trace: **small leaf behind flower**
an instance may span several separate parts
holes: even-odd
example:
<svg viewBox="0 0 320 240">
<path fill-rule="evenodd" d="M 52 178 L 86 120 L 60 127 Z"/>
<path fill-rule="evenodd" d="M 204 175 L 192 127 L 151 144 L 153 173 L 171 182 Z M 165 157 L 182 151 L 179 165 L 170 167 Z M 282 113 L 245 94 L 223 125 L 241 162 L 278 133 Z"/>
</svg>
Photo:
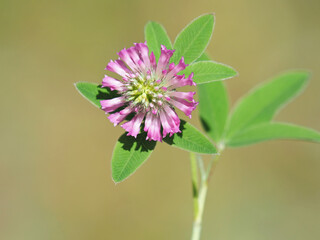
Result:
<svg viewBox="0 0 320 240">
<path fill-rule="evenodd" d="M 162 25 L 156 22 L 151 21 L 146 24 L 145 29 L 145 38 L 147 42 L 147 45 L 149 49 L 149 55 L 152 51 L 155 55 L 157 62 L 159 58 L 161 53 L 161 45 L 163 45 L 167 47 L 167 49 L 172 49 L 172 44 L 170 38 L 169 38 L 165 29 Z"/>
<path fill-rule="evenodd" d="M 234 77 L 238 74 L 233 68 L 224 64 L 219 63 L 212 61 L 197 61 L 197 62 L 190 64 L 182 73 L 186 75 L 187 76 L 191 74 L 193 71 L 194 75 L 194 82 L 199 85 L 200 84 L 210 83 L 210 82 L 223 80 Z"/>
<path fill-rule="evenodd" d="M 102 100 L 109 99 L 113 98 L 117 96 L 116 92 L 112 91 L 108 88 L 104 87 L 103 88 L 99 85 L 94 83 L 84 82 L 78 82 L 74 84 L 76 88 L 81 95 L 96 107 L 101 108 L 100 101 Z"/>
<path fill-rule="evenodd" d="M 185 120 L 181 120 L 180 127 L 181 133 L 177 133 L 172 136 L 173 137 L 168 137 L 168 136 L 162 140 L 170 145 L 187 151 L 204 154 L 213 154 L 217 153 L 217 151 L 215 147 L 208 138 L 197 129 L 189 123 L 184 121 Z"/>
<path fill-rule="evenodd" d="M 228 94 L 225 85 L 223 81 L 216 81 L 206 84 L 197 84 L 199 99 L 199 112 L 200 118 L 203 128 L 206 132 L 219 146 L 218 142 L 222 139 L 224 132 L 229 110 L 229 103 Z M 202 61 L 206 61 L 210 60 L 209 55 L 205 53 L 197 59 L 197 63 Z"/>
<path fill-rule="evenodd" d="M 199 95 L 199 110 L 200 120 L 202 124 L 203 128 L 212 139 L 217 143 L 223 138 L 226 123 L 228 115 L 229 106 L 229 102 L 227 92 L 225 87 L 222 82 L 213 82 L 211 83 L 197 86 Z"/>
<path fill-rule="evenodd" d="M 146 140 L 146 133 L 141 133 L 135 138 L 131 136 L 127 136 L 126 133 L 119 138 L 116 144 L 113 152 L 112 161 L 112 177 L 115 183 L 121 182 L 135 172 L 148 158 L 150 156 L 156 145 L 156 141 L 150 141 Z"/>
<path fill-rule="evenodd" d="M 210 41 L 213 32 L 214 24 L 214 14 L 206 14 L 195 19 L 180 32 L 176 38 L 174 45 L 175 52 L 172 58 L 172 62 L 177 64 L 182 57 L 184 57 L 187 64 L 191 63 L 197 59 L 202 55 Z"/>
<path fill-rule="evenodd" d="M 300 126 L 295 125 L 286 123 L 281 123 L 271 122 L 269 123 L 264 123 L 247 129 L 240 133 L 236 135 L 226 143 L 227 146 L 236 147 L 247 145 L 269 140 L 283 139 L 300 140 L 316 142 L 320 142 L 320 133 L 312 129 L 307 128 Z"/>
</svg>

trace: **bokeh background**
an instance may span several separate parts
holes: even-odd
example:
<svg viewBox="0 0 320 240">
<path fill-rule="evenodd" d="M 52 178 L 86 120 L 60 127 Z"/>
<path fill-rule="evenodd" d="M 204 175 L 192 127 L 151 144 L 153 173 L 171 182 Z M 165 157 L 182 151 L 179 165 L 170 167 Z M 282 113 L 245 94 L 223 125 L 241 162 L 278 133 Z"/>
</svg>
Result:
<svg viewBox="0 0 320 240">
<path fill-rule="evenodd" d="M 122 130 L 119 126 L 115 129 L 102 112 L 96 109 L 76 92 L 73 83 L 79 81 L 100 82 L 105 72 L 104 68 L 108 61 L 116 57 L 116 52 L 137 42 L 144 41 L 143 29 L 148 20 L 159 21 L 164 25 L 172 39 L 192 19 L 204 13 L 216 12 L 216 26 L 208 51 L 214 60 L 231 65 L 239 71 L 240 76 L 226 81 L 232 103 L 257 84 L 287 69 L 296 68 L 311 69 L 313 76 L 306 92 L 280 112 L 276 119 L 304 125 L 320 130 L 320 66 L 320 1 L 316 0 L 196 0 L 157 1 L 143 0 L 130 1 L 92 0 L 0 0 L 0 77 L 1 81 L 0 188 L 0 240 L 45 240 L 166 239 L 190 239 L 192 219 L 192 205 L 189 160 L 186 152 L 160 144 L 151 157 L 136 173 L 125 182 L 116 185 L 111 181 L 110 162 L 113 147 Z M 305 142 L 273 141 L 239 149 L 226 149 L 211 181 L 204 218 L 203 239 L 230 240 L 245 240 L 320 239 L 320 145 Z M 195 113 L 192 122 L 201 128 Z"/>
</svg>

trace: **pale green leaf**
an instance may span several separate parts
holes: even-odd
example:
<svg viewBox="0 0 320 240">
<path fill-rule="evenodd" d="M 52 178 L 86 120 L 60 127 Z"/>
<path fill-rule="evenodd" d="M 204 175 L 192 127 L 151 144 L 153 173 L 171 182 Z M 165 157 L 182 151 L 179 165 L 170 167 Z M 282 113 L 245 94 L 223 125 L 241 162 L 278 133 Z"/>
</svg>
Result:
<svg viewBox="0 0 320 240">
<path fill-rule="evenodd" d="M 232 136 L 245 129 L 258 124 L 270 121 L 278 110 L 286 103 L 300 93 L 306 84 L 309 77 L 309 73 L 304 71 L 292 71 L 287 73 L 286 73 L 279 76 L 270 81 L 263 84 L 249 92 L 246 96 L 239 100 L 229 120 L 227 135 L 227 139 L 231 139 Z"/>
<path fill-rule="evenodd" d="M 165 29 L 162 25 L 156 22 L 151 21 L 146 24 L 145 29 L 145 37 L 150 53 L 153 52 L 155 55 L 157 62 L 159 58 L 161 53 L 161 45 L 165 45 L 167 49 L 172 49 L 172 44 L 170 38 L 169 38 Z"/>
<path fill-rule="evenodd" d="M 225 145 L 235 147 L 252 144 L 263 141 L 281 139 L 300 140 L 316 142 L 320 142 L 320 133 L 312 129 L 304 127 L 286 123 L 278 123 L 272 122 L 268 123 L 264 123 L 247 129 L 237 134 L 230 140 Z"/>
<path fill-rule="evenodd" d="M 214 14 L 206 14 L 195 19 L 180 32 L 177 37 L 175 41 L 174 46 L 175 52 L 172 58 L 172 62 L 177 64 L 182 57 L 184 57 L 186 63 L 190 64 L 201 56 L 205 50 L 211 38 L 213 32 L 214 24 Z"/>
<path fill-rule="evenodd" d="M 205 52 L 197 59 L 196 60 L 195 62 L 204 61 L 206 61 L 211 60 L 210 56 Z"/>
<path fill-rule="evenodd" d="M 180 127 L 181 133 L 177 133 L 175 134 L 171 137 L 167 137 L 163 139 L 166 143 L 173 146 L 187 151 L 205 154 L 213 154 L 217 153 L 215 146 L 214 146 L 208 138 L 197 129 L 189 123 L 188 123 L 183 120 L 181 120 Z"/>
<path fill-rule="evenodd" d="M 142 133 L 135 138 L 131 136 L 127 136 L 124 134 L 119 138 L 116 144 L 113 152 L 112 161 L 112 177 L 115 182 L 121 182 L 135 172 L 148 158 L 150 156 L 156 145 L 156 141 L 150 141 L 146 140 L 146 134 Z"/>
<path fill-rule="evenodd" d="M 103 88 L 99 85 L 94 83 L 84 82 L 78 82 L 74 84 L 76 88 L 81 95 L 96 107 L 101 108 L 100 101 L 106 99 L 110 99 L 116 97 L 117 95 L 113 90 L 112 92 L 109 88 L 103 87 Z"/>
<path fill-rule="evenodd" d="M 210 82 L 223 80 L 234 77 L 238 74 L 233 68 L 224 64 L 215 62 L 213 61 L 198 61 L 196 62 L 191 64 L 180 74 L 184 74 L 187 76 L 191 74 L 192 73 L 194 73 L 194 78 L 193 76 L 194 81 L 197 85 L 200 84 L 210 83 Z"/>
</svg>

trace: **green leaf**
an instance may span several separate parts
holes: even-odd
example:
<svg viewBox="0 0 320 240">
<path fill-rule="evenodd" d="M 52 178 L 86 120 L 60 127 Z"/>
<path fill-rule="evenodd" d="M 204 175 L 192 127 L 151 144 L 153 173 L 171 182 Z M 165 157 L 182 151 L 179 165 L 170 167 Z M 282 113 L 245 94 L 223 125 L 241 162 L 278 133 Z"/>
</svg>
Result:
<svg viewBox="0 0 320 240">
<path fill-rule="evenodd" d="M 150 156 L 156 145 L 156 141 L 150 141 L 146 140 L 146 133 L 141 133 L 135 138 L 131 136 L 127 136 L 124 134 L 119 138 L 116 144 L 113 152 L 112 161 L 112 177 L 115 183 L 121 182 L 135 172 L 148 158 Z"/>
<path fill-rule="evenodd" d="M 217 153 L 215 146 L 212 144 L 210 140 L 197 129 L 195 127 L 188 123 L 183 120 L 181 120 L 180 127 L 181 133 L 177 133 L 175 134 L 171 137 L 167 137 L 163 139 L 166 143 L 173 146 L 187 151 L 199 153 L 204 154 L 213 154 Z"/>
<path fill-rule="evenodd" d="M 207 61 L 211 60 L 211 59 L 207 53 L 205 51 L 195 62 L 203 61 Z"/>
<path fill-rule="evenodd" d="M 224 64 L 215 62 L 213 61 L 198 61 L 194 63 L 193 63 L 186 68 L 182 73 L 186 75 L 187 76 L 191 74 L 193 71 L 194 75 L 194 82 L 197 84 L 203 84 L 215 81 L 223 80 L 234 77 L 238 74 L 233 68 Z"/>
<path fill-rule="evenodd" d="M 167 49 L 172 49 L 172 44 L 170 38 L 169 38 L 165 29 L 162 25 L 156 22 L 150 22 L 146 23 L 145 30 L 145 37 L 150 53 L 154 52 L 157 62 L 159 58 L 161 53 L 161 45 L 163 45 L 167 47 Z"/>
<path fill-rule="evenodd" d="M 305 141 L 320 142 L 320 133 L 312 129 L 307 128 L 291 124 L 283 123 L 274 123 L 265 123 L 249 128 L 238 134 L 233 137 L 230 141 L 225 144 L 229 146 L 235 147 L 252 144 L 259 142 L 270 140 L 281 139 L 303 140 Z"/>
<path fill-rule="evenodd" d="M 271 81 L 265 83 L 254 89 L 250 92 L 246 96 L 239 100 L 228 123 L 227 139 L 231 139 L 233 135 L 245 129 L 255 125 L 270 121 L 281 107 L 300 92 L 306 84 L 309 77 L 309 73 L 304 71 L 291 71 L 275 78 Z"/>
<path fill-rule="evenodd" d="M 216 81 L 208 84 L 201 85 L 197 85 L 199 97 L 199 112 L 200 120 L 202 124 L 203 128 L 206 132 L 217 144 L 219 147 L 219 143 L 223 136 L 228 114 L 229 109 L 229 105 L 228 94 L 224 82 L 220 81 Z M 206 61 L 211 59 L 207 53 L 204 53 L 195 61 Z"/>
<path fill-rule="evenodd" d="M 115 91 L 111 91 L 109 88 L 103 87 L 103 88 L 99 85 L 94 83 L 84 82 L 78 82 L 74 84 L 76 88 L 80 94 L 96 107 L 101 108 L 100 101 L 106 99 L 110 99 L 116 97 L 117 95 Z"/>
<path fill-rule="evenodd" d="M 207 134 L 217 143 L 223 138 L 224 131 L 228 115 L 229 108 L 229 104 L 227 91 L 225 86 L 223 82 L 213 82 L 211 83 L 197 86 L 198 90 L 199 98 L 199 114 L 202 125 Z"/>
<path fill-rule="evenodd" d="M 177 37 L 175 41 L 174 46 L 175 52 L 172 58 L 172 62 L 177 64 L 182 57 L 184 57 L 186 63 L 190 64 L 201 56 L 205 50 L 211 38 L 213 32 L 214 24 L 214 14 L 206 14 L 195 19 L 180 32 Z"/>
</svg>

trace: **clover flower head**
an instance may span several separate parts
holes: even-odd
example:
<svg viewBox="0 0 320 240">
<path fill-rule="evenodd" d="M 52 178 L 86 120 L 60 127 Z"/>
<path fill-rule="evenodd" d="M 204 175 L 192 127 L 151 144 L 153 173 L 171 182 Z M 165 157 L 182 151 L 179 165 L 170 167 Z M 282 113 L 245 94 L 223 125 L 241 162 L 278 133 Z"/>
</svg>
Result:
<svg viewBox="0 0 320 240">
<path fill-rule="evenodd" d="M 170 63 L 174 50 L 169 50 L 165 46 L 161 45 L 161 54 L 157 63 L 153 52 L 150 53 L 146 43 L 136 43 L 135 46 L 122 50 L 118 53 L 119 57 L 117 60 L 108 62 L 106 69 L 119 75 L 120 79 L 115 79 L 107 75 L 103 78 L 102 85 L 118 92 L 119 96 L 111 99 L 101 101 L 102 110 L 111 115 L 108 118 L 115 126 L 122 122 L 130 115 L 134 115 L 132 119 L 120 125 L 132 136 L 137 137 L 140 131 L 141 126 L 144 120 L 144 126 L 143 130 L 147 133 L 147 140 L 162 141 L 162 138 L 169 134 L 171 136 L 175 133 L 180 132 L 180 120 L 174 109 L 177 108 L 184 112 L 187 116 L 191 118 L 191 114 L 198 104 L 193 98 L 195 92 L 180 92 L 175 89 L 188 85 L 191 86 L 196 85 L 193 81 L 193 73 L 187 77 L 184 75 L 176 75 L 181 71 L 185 69 L 188 65 L 184 63 L 183 56 L 178 64 Z"/>
</svg>

